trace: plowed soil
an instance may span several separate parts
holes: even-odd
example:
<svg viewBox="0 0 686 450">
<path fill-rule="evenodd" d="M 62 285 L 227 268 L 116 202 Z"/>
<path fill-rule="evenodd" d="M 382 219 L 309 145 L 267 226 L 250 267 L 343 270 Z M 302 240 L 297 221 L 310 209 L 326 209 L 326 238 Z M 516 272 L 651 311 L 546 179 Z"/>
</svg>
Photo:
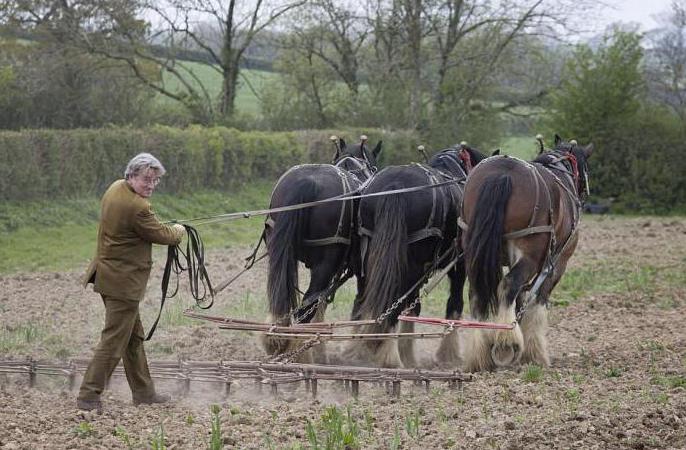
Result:
<svg viewBox="0 0 686 450">
<path fill-rule="evenodd" d="M 4 449 L 121 448 L 149 448 L 159 444 L 162 429 L 166 448 L 208 448 L 211 436 L 211 404 L 219 405 L 222 445 L 227 448 L 312 448 L 316 433 L 319 447 L 326 448 L 327 434 L 334 428 L 325 426 L 335 404 L 343 414 L 343 431 L 351 429 L 347 448 L 663 448 L 686 448 L 686 218 L 583 218 L 580 245 L 567 270 L 578 278 L 579 297 L 559 302 L 554 291 L 548 336 L 552 360 L 550 368 L 521 367 L 477 374 L 458 391 L 437 383 L 429 390 L 404 382 L 399 400 L 391 397 L 378 385 L 362 384 L 360 398 L 354 401 L 338 383 L 322 383 L 318 398 L 313 400 L 303 387 L 281 388 L 277 396 L 258 391 L 252 383 L 235 386 L 227 399 L 219 387 L 195 382 L 188 397 L 178 394 L 176 381 L 157 381 L 158 390 L 174 394 L 171 404 L 133 407 L 128 389 L 123 379 L 115 379 L 104 396 L 102 414 L 77 411 L 75 395 L 63 377 L 39 376 L 36 387 L 29 388 L 27 376 L 0 374 L 0 447 Z M 0 359 L 42 358 L 52 360 L 89 357 L 98 338 L 104 311 L 98 295 L 79 286 L 80 272 L 11 274 L 0 278 Z M 219 330 L 212 324 L 181 318 L 178 306 L 176 317 L 169 316 L 146 346 L 150 360 L 260 360 L 266 357 L 255 334 Z M 263 302 L 266 276 L 263 264 L 231 286 L 211 312 L 220 315 L 240 308 L 259 321 L 265 308 L 252 302 Z M 211 275 L 219 281 L 240 269 L 240 261 L 250 249 L 234 249 L 209 253 Z M 151 324 L 158 307 L 159 274 L 152 277 L 142 309 L 144 323 Z M 437 341 L 422 341 L 417 347 L 418 362 L 431 368 Z M 332 361 L 341 362 L 341 346 L 329 346 Z M 155 273 L 161 272 L 164 254 L 157 253 Z M 624 274 L 620 279 L 611 274 L 614 266 Z"/>
</svg>

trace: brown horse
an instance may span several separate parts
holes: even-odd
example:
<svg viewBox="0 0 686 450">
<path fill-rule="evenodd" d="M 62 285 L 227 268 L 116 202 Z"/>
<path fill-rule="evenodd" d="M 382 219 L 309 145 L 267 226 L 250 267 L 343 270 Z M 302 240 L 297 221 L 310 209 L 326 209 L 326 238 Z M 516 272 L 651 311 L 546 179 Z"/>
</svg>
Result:
<svg viewBox="0 0 686 450">
<path fill-rule="evenodd" d="M 460 225 L 463 230 L 461 238 L 470 286 L 470 305 L 472 314 L 478 319 L 514 324 L 514 329 L 505 331 L 475 330 L 470 334 L 472 341 L 465 353 L 465 364 L 468 371 L 492 370 L 496 367 L 511 365 L 519 361 L 547 366 L 549 362 L 546 339 L 547 317 L 546 307 L 551 292 L 565 271 L 567 263 L 577 245 L 579 216 L 582 203 L 588 193 L 588 170 L 587 161 L 593 150 L 593 143 L 581 148 L 575 141 L 565 142 L 555 135 L 555 150 L 544 152 L 531 162 L 505 156 L 492 157 L 484 161 L 471 172 L 466 183 Z M 508 267 L 507 275 L 503 275 L 503 266 Z"/>
</svg>

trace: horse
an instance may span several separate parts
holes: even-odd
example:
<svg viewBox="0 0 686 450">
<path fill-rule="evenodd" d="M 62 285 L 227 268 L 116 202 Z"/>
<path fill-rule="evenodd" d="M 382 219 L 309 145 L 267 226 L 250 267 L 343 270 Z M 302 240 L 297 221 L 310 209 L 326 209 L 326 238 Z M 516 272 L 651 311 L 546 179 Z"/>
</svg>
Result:
<svg viewBox="0 0 686 450">
<path fill-rule="evenodd" d="M 461 240 L 470 287 L 470 307 L 472 315 L 481 321 L 490 320 L 514 325 L 512 330 L 473 330 L 465 356 L 465 370 L 472 372 L 509 366 L 521 362 L 548 366 L 550 362 L 546 339 L 548 298 L 561 278 L 578 242 L 578 224 L 582 205 L 588 194 L 588 161 L 594 147 L 592 143 L 584 147 L 573 141 L 566 142 L 556 135 L 554 149 L 545 151 L 530 162 L 507 156 L 489 157 L 471 172 L 466 182 L 460 224 L 463 230 Z M 503 276 L 503 265 L 510 270 Z"/>
<path fill-rule="evenodd" d="M 375 319 L 377 324 L 359 326 L 357 330 L 366 333 L 389 333 L 396 329 L 400 312 L 408 307 L 412 314 L 419 315 L 421 305 L 417 302 L 420 287 L 428 278 L 429 273 L 442 267 L 458 255 L 454 252 L 457 233 L 457 217 L 462 197 L 462 185 L 472 167 L 486 156 L 465 144 L 438 152 L 428 163 L 385 167 L 375 175 L 363 190 L 358 212 L 362 268 L 363 292 L 354 305 L 352 319 Z M 412 339 L 402 339 L 397 343 L 393 340 L 372 340 L 350 347 L 346 352 L 348 357 L 383 367 L 415 367 L 415 362 Z M 452 286 L 445 313 L 448 318 L 459 318 L 463 309 L 462 290 L 465 281 L 464 268 L 459 263 L 447 272 Z M 429 188 L 409 192 L 365 198 L 365 194 L 430 185 Z M 401 331 L 413 331 L 414 323 L 402 322 Z"/>
<path fill-rule="evenodd" d="M 323 320 L 327 304 L 333 300 L 336 290 L 346 279 L 359 272 L 360 265 L 355 257 L 358 238 L 356 234 L 357 201 L 350 200 L 341 202 L 329 202 L 311 207 L 268 214 L 265 223 L 265 239 L 269 261 L 268 268 L 267 291 L 270 317 L 268 322 L 287 327 L 292 323 L 304 323 Z M 283 174 L 274 187 L 270 201 L 270 209 L 323 200 L 338 196 L 347 196 L 355 194 L 363 183 L 376 169 L 376 159 L 381 150 L 381 140 L 372 151 L 366 148 L 366 141 L 349 146 L 341 139 L 336 141 L 336 154 L 334 164 L 303 164 L 292 167 Z M 263 345 L 268 354 L 277 355 L 293 349 L 296 343 L 290 340 L 264 337 Z M 310 283 L 299 304 L 298 299 L 298 262 L 302 262 L 310 272 Z M 315 356 L 319 362 L 326 362 L 326 356 L 321 345 Z M 310 360 L 313 355 L 306 353 L 303 360 Z"/>
</svg>

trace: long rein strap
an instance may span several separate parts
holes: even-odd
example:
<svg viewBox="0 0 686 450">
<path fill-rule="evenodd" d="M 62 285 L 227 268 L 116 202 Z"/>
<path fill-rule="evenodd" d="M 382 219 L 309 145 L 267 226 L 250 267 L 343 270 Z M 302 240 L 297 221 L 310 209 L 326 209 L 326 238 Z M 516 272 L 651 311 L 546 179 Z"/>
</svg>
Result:
<svg viewBox="0 0 686 450">
<path fill-rule="evenodd" d="M 215 293 L 205 266 L 205 258 L 204 245 L 196 229 L 189 225 L 183 225 L 187 234 L 186 252 L 184 252 L 179 245 L 172 245 L 168 246 L 167 256 L 161 284 L 162 297 L 158 314 L 145 339 L 147 341 L 151 339 L 158 325 L 166 299 L 172 298 L 178 293 L 179 283 L 179 276 L 183 271 L 188 271 L 190 291 L 198 307 L 202 309 L 208 309 L 213 305 Z M 176 275 L 175 286 L 172 293 L 168 294 L 169 283 L 172 273 Z M 205 301 L 209 294 L 209 302 Z M 185 265 L 181 260 L 185 258 Z"/>
<path fill-rule="evenodd" d="M 358 194 L 366 185 L 366 184 L 355 190 L 348 193 L 320 200 L 275 208 L 249 211 L 232 213 L 216 215 L 183 220 L 178 220 L 177 223 L 199 222 L 196 226 L 212 223 L 239 219 L 282 212 L 308 208 L 332 202 L 356 200 L 363 198 L 375 197 L 389 195 L 413 192 L 436 188 L 451 184 L 459 183 L 462 179 L 451 179 L 437 184 L 419 186 L 365 194 Z"/>
</svg>

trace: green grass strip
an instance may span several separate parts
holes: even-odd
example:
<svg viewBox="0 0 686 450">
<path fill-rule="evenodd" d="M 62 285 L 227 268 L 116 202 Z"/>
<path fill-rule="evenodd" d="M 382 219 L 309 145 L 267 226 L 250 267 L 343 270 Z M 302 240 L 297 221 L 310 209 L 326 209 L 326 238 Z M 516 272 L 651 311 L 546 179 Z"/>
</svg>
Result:
<svg viewBox="0 0 686 450">
<path fill-rule="evenodd" d="M 79 269 L 93 256 L 95 250 L 99 207 L 99 198 L 73 199 L 50 202 L 30 202 L 21 204 L 8 202 L 0 204 L 0 274 L 26 271 L 55 271 Z M 212 191 L 205 191 L 181 196 L 155 195 L 152 199 L 153 208 L 161 220 L 183 219 L 255 209 L 267 208 L 271 190 L 271 182 L 262 181 L 231 193 Z M 256 241 L 261 234 L 264 217 L 257 217 L 198 227 L 208 249 L 247 245 Z"/>
</svg>

